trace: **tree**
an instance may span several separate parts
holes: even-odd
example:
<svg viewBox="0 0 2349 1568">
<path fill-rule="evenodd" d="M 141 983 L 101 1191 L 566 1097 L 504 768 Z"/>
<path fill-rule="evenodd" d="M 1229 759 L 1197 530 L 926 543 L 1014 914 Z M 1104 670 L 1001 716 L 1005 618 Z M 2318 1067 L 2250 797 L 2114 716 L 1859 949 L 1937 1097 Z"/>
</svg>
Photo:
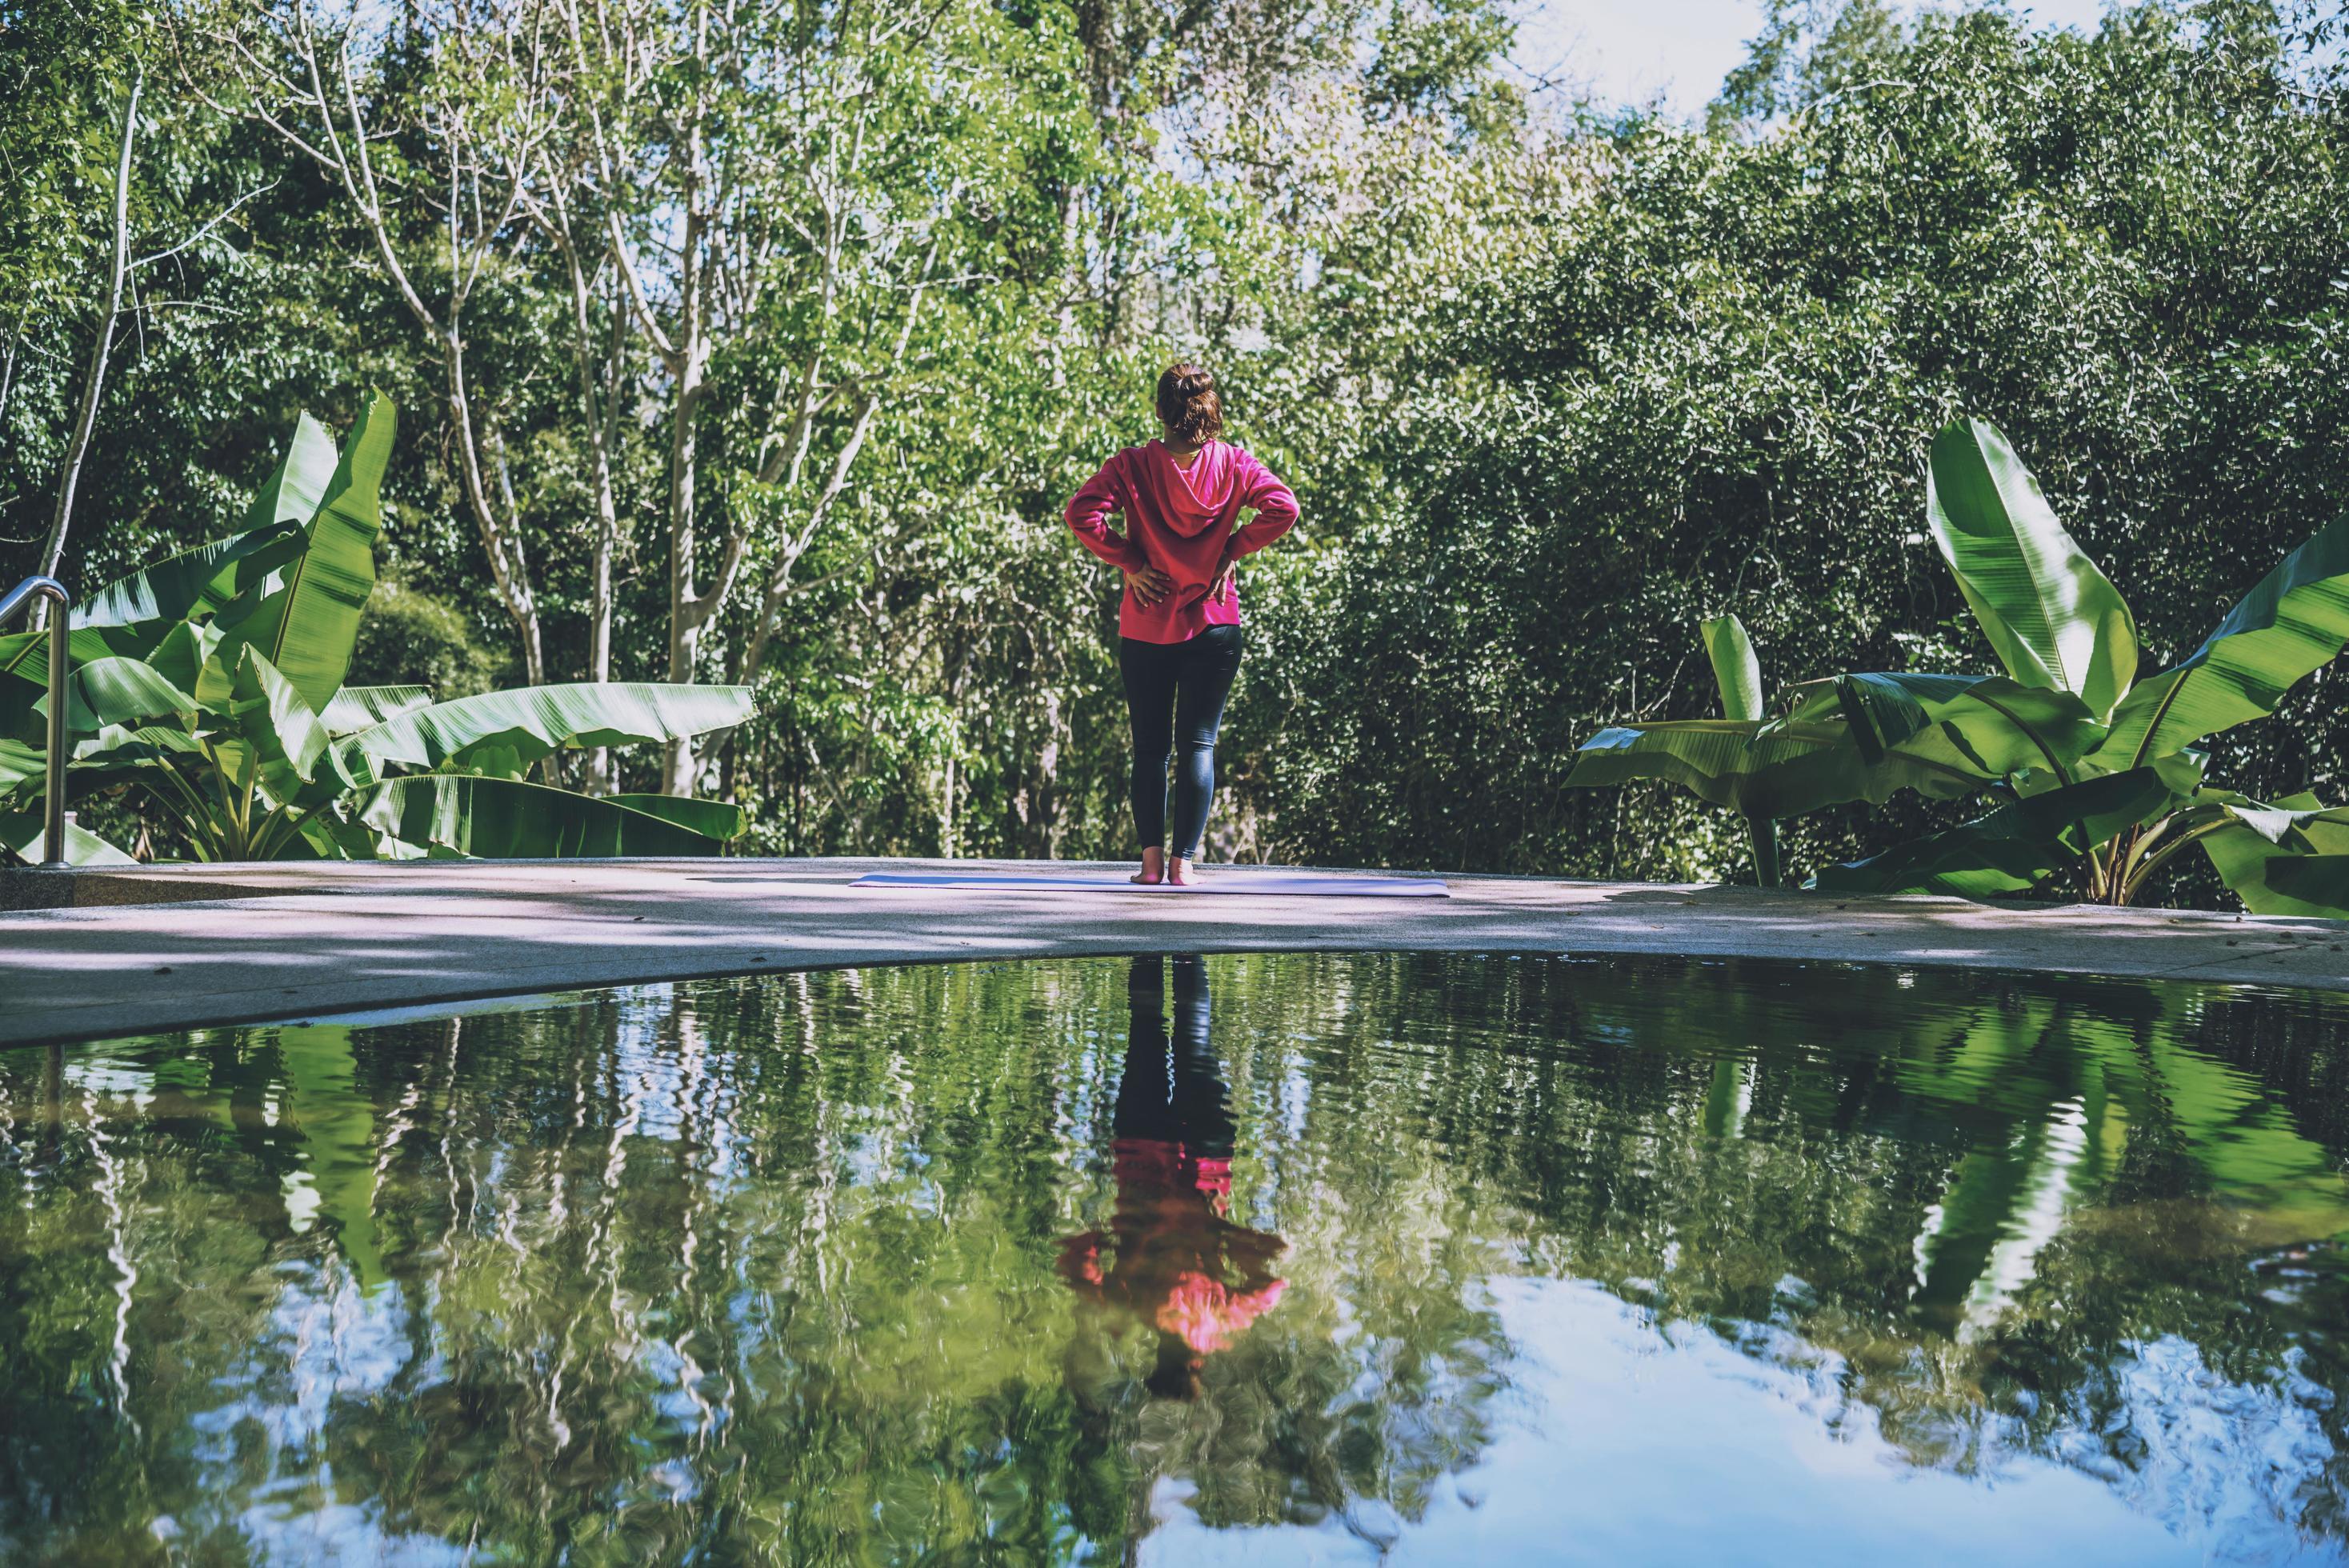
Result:
<svg viewBox="0 0 2349 1568">
<path fill-rule="evenodd" d="M 486 273 L 506 261 L 541 143 L 549 133 L 547 107 L 532 88 L 545 68 L 548 39 L 530 7 L 481 14 L 460 7 L 455 26 L 435 28 L 411 8 L 404 28 L 381 40 L 380 75 L 364 98 L 353 50 L 368 45 L 356 9 L 326 25 L 315 18 L 306 0 L 221 18 L 202 35 L 231 76 L 234 111 L 253 115 L 332 178 L 368 241 L 386 281 L 440 360 L 451 447 L 496 592 L 514 628 L 530 680 L 543 680 L 547 665 L 527 542 L 514 513 L 508 443 L 500 427 L 497 399 L 484 399 L 470 361 L 467 313 Z M 380 123 L 387 111 L 411 137 L 388 142 Z"/>
<path fill-rule="evenodd" d="M 77 419 L 67 450 L 52 521 L 42 552 L 41 574 L 55 576 L 62 558 L 77 486 L 104 387 L 106 368 L 119 313 L 129 244 L 129 198 L 135 132 L 144 71 L 134 71 L 123 110 L 114 187 L 111 259 L 105 306 L 98 317 Z M 37 624 L 46 624 L 48 611 L 45 601 Z"/>
</svg>

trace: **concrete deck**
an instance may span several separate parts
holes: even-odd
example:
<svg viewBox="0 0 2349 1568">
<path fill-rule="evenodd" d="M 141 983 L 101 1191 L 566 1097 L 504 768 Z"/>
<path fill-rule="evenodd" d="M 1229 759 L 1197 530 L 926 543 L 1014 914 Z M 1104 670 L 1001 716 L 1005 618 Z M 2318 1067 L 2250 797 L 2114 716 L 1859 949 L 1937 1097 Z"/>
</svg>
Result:
<svg viewBox="0 0 2349 1568">
<path fill-rule="evenodd" d="M 947 861 L 732 860 L 139 868 L 85 883 L 75 906 L 0 913 L 0 1045 L 86 1038 L 493 995 L 774 970 L 904 962 L 1187 951 L 1439 949 L 1678 954 L 2006 968 L 2349 990 L 2349 924 L 2323 921 L 2051 906 L 1990 907 L 1941 899 L 1857 900 L 1741 890 L 1454 876 L 1452 898 L 1197 897 L 1176 891 L 851 887 L 867 871 L 938 871 Z M 200 902 L 137 902 L 187 894 L 192 881 L 219 896 Z M 1063 863 L 1021 872 L 1076 874 L 1105 868 Z"/>
</svg>

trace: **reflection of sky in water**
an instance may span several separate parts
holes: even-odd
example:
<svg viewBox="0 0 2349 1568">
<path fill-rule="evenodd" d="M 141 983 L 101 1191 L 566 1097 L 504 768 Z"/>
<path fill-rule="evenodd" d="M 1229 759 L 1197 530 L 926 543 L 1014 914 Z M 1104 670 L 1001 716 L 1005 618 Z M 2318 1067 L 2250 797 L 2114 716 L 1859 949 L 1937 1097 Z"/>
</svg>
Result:
<svg viewBox="0 0 2349 1568">
<path fill-rule="evenodd" d="M 1408 1522 L 1383 1508 L 1320 1529 L 1293 1526 L 1246 1532 L 1207 1531 L 1187 1510 L 1180 1483 L 1162 1482 L 1142 1561 L 1150 1564 L 1497 1563 L 1731 1563 L 1808 1568 L 1826 1563 L 2054 1562 L 2082 1568 L 2291 1561 L 2299 1548 L 2291 1533 L 2240 1518 L 2220 1521 L 2198 1539 L 2176 1537 L 2095 1479 L 2045 1460 L 2010 1459 L 1989 1482 L 1911 1469 L 1837 1392 L 1837 1364 L 1795 1342 L 1774 1346 L 1795 1364 L 1775 1364 L 1704 1329 L 1682 1326 L 1661 1334 L 1643 1312 L 1583 1282 L 1505 1278 L 1488 1285 L 1510 1345 L 1509 1391 L 1489 1447 L 1439 1490 L 1423 1518 Z"/>
<path fill-rule="evenodd" d="M 385 1528 L 380 1505 L 337 1501 L 333 1467 L 320 1443 L 339 1401 L 369 1401 L 384 1394 L 411 1360 L 407 1303 L 397 1284 L 368 1294 L 341 1269 L 311 1269 L 291 1264 L 283 1269 L 284 1286 L 261 1337 L 235 1358 L 212 1386 L 222 1401 L 185 1418 L 194 1439 L 188 1451 L 204 1478 L 191 1506 L 150 1522 L 150 1533 L 168 1545 L 231 1523 L 274 1562 L 353 1562 L 429 1565 L 463 1561 L 462 1545 Z"/>
<path fill-rule="evenodd" d="M 1902 974 L 1747 971 L 1300 957 L 1216 960 L 1144 1005 L 1123 962 L 810 976 L 625 992 L 543 1012 L 211 1035 L 0 1058 L 0 1266 L 43 1283 L 0 1307 L 0 1416 L 42 1477 L 0 1483 L 0 1557 L 36 1543 L 26 1500 L 107 1466 L 109 1495 L 154 1498 L 125 1529 L 177 1553 L 222 1544 L 270 1561 L 456 1562 L 473 1488 L 525 1557 L 568 1529 L 511 1511 L 563 1470 L 536 1509 L 597 1518 L 644 1559 L 674 1554 L 749 1505 L 895 1559 L 1019 1527 L 1032 1556 L 1114 1553 L 1129 1530 L 1150 1563 L 2035 1563 L 2339 1562 L 2338 1527 L 2339 1275 L 2323 1236 L 2349 1214 L 2332 1103 L 2349 1036 L 2336 1003 Z M 428 1496 L 394 1500 L 404 1430 L 432 1447 L 454 1414 L 471 1454 Z M 1245 1305 L 1216 1334 L 1166 1335 L 1166 1305 L 1222 1293 Z M 806 1475 L 788 1462 L 801 1443 L 846 1445 Z M 73 1344 L 73 1375 L 38 1359 Z"/>
</svg>

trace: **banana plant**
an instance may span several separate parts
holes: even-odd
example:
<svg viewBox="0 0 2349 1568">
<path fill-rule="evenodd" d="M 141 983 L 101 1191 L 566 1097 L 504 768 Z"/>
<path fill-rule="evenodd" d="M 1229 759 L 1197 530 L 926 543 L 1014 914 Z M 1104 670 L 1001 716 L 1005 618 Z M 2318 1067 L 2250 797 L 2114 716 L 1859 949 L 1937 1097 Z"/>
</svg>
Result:
<svg viewBox="0 0 2349 1568">
<path fill-rule="evenodd" d="M 375 580 L 373 552 L 394 418 L 389 401 L 377 395 L 340 449 L 305 414 L 284 461 L 255 500 L 243 532 L 165 561 L 90 594 L 73 614 L 67 681 L 68 779 L 81 792 L 126 786 L 144 789 L 202 860 L 709 854 L 743 830 L 742 813 L 730 804 L 655 796 L 588 797 L 555 787 L 544 778 L 552 756 L 564 748 L 666 742 L 741 723 L 751 711 L 747 687 L 608 683 L 545 686 L 436 702 L 422 686 L 345 686 L 360 617 Z M 47 708 L 45 639 L 0 638 L 0 847 L 37 856 L 39 820 L 22 799 L 38 791 L 44 757 L 32 744 Z M 78 863 L 129 860 L 120 851 L 78 830 L 67 855 Z"/>
<path fill-rule="evenodd" d="M 1804 810 L 1909 787 L 1938 799 L 1994 790 L 2003 802 L 1974 820 L 1868 859 L 1820 871 L 1814 885 L 1837 892 L 2010 894 L 2072 884 L 2094 901 L 2129 903 L 2187 847 L 2199 845 L 2232 889 L 2255 911 L 2349 915 L 2349 843 L 2333 838 L 2342 818 L 2310 799 L 2269 806 L 2205 784 L 2204 740 L 2272 710 L 2289 690 L 2349 646 L 2349 516 L 2319 531 L 2254 586 L 2191 655 L 2140 683 L 2137 631 L 2126 600 L 2059 522 L 2036 480 L 1994 427 L 1968 418 L 1937 434 L 1928 464 L 1927 525 L 2004 674 L 1855 673 L 1802 683 L 1785 693 L 1777 719 L 1754 719 L 1736 760 L 1749 764 L 1768 738 L 1806 739 L 1805 782 L 1838 781 L 1780 801 Z M 1719 780 L 1738 771 L 1726 756 L 1701 777 L 1652 754 L 1687 751 L 1693 738 L 1634 739 L 1668 725 L 1610 727 L 1586 744 L 1569 786 L 1663 777 L 1726 805 L 1739 803 Z"/>
<path fill-rule="evenodd" d="M 2289 690 L 2349 646 L 2349 517 L 2334 521 L 2277 564 L 2186 660 L 2137 682 L 2135 622 L 2109 583 L 2064 531 L 2033 479 L 1992 427 L 1967 420 L 1937 436 L 1929 473 L 1929 516 L 1936 541 L 2012 680 L 2078 697 L 2094 722 L 2050 727 L 2037 714 L 2012 713 L 2016 732 L 2042 753 L 2042 763 L 2007 776 L 2010 789 L 2034 800 L 2033 810 L 2002 809 L 1922 843 L 1819 873 L 1819 886 L 1836 891 L 1980 892 L 2034 891 L 2070 880 L 2093 901 L 2132 903 L 2180 851 L 2199 843 L 2230 888 L 2254 910 L 2349 916 L 2349 900 L 2323 867 L 2277 864 L 2319 854 L 2309 834 L 2282 828 L 2264 837 L 2250 824 L 2276 822 L 2276 810 L 2227 790 L 2203 788 L 2203 740 L 2273 710 Z M 2114 817 L 2104 803 L 2124 795 L 2137 810 Z M 2135 779 L 2116 795 L 2104 779 Z"/>
</svg>

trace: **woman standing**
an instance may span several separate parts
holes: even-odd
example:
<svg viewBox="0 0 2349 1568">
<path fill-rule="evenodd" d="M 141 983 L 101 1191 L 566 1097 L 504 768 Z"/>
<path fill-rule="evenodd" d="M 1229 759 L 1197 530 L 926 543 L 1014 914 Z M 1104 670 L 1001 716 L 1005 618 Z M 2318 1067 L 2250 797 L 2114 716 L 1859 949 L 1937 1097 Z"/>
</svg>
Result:
<svg viewBox="0 0 2349 1568">
<path fill-rule="evenodd" d="M 1211 374 L 1195 364 L 1170 366 L 1159 378 L 1155 401 L 1163 438 L 1120 451 L 1069 501 L 1065 520 L 1085 547 L 1122 570 L 1126 583 L 1120 611 L 1121 665 L 1133 730 L 1132 803 L 1143 861 L 1136 883 L 1191 884 L 1212 799 L 1215 738 L 1243 648 L 1234 566 L 1237 560 L 1272 542 L 1293 525 L 1299 514 L 1293 492 L 1252 455 L 1220 439 L 1224 418 Z M 1167 763 L 1178 750 L 1172 858 L 1167 853 Z M 1110 529 L 1110 514 L 1123 513 L 1126 534 Z"/>
</svg>

